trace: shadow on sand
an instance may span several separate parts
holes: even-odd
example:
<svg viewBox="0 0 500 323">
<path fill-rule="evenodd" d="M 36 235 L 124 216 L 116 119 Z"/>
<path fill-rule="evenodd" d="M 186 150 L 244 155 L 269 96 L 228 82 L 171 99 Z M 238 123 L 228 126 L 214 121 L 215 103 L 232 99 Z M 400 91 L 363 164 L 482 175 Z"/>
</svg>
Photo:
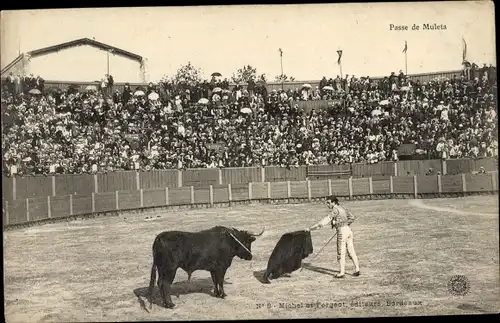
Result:
<svg viewBox="0 0 500 323">
<path fill-rule="evenodd" d="M 338 270 L 334 270 L 322 267 L 320 267 L 314 266 L 309 263 L 303 263 L 302 266 L 303 269 L 312 271 L 323 274 L 333 276 L 339 272 Z"/>
<path fill-rule="evenodd" d="M 213 292 L 214 286 L 213 282 L 211 278 L 205 278 L 187 281 L 174 282 L 171 286 L 171 296 L 175 303 L 175 297 L 179 298 L 180 295 L 186 295 L 196 293 L 203 293 L 215 297 L 215 295 Z M 148 287 L 142 287 L 134 289 L 134 293 L 137 297 L 141 308 L 148 312 L 149 302 L 147 298 L 147 293 Z M 158 306 L 163 307 L 163 301 L 157 284 L 155 284 L 152 297 L 152 303 Z M 228 285 L 233 284 L 225 280 L 223 285 Z"/>
</svg>

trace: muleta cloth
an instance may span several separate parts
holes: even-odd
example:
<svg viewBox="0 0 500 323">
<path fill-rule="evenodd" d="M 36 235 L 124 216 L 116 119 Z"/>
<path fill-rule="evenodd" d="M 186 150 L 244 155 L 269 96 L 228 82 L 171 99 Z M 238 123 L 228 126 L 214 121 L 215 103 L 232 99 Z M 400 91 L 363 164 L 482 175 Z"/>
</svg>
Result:
<svg viewBox="0 0 500 323">
<path fill-rule="evenodd" d="M 270 283 L 269 279 L 276 279 L 285 274 L 291 273 L 302 266 L 302 260 L 304 259 L 313 253 L 313 246 L 310 232 L 302 230 L 283 234 L 275 247 L 268 261 L 267 269 L 263 277 L 263 283 Z"/>
</svg>

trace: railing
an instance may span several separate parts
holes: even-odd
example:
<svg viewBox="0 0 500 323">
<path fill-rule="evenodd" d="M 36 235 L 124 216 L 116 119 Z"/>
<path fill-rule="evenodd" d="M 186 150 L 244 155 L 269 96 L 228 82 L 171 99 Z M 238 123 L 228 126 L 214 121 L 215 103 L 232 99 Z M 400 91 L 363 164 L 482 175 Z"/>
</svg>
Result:
<svg viewBox="0 0 500 323">
<path fill-rule="evenodd" d="M 416 160 L 394 162 L 390 161 L 373 164 L 329 165 L 304 166 L 285 168 L 276 166 L 231 168 L 212 168 L 177 170 L 127 171 L 91 174 L 12 177 L 2 177 L 3 199 L 13 200 L 48 196 L 83 195 L 87 196 L 93 193 L 99 193 L 130 190 L 153 189 L 168 187 L 173 188 L 188 186 L 193 186 L 197 188 L 206 188 L 211 185 L 236 185 L 260 182 L 301 181 L 323 179 L 336 179 L 344 177 L 362 178 L 374 177 L 425 175 L 429 168 L 433 168 L 435 174 L 439 172 L 444 175 L 478 172 L 482 166 L 487 172 L 498 171 L 498 160 L 494 158 L 478 159 Z"/>
<path fill-rule="evenodd" d="M 372 198 L 415 198 L 432 196 L 436 197 L 454 195 L 461 196 L 476 193 L 490 193 L 498 192 L 498 172 L 487 174 L 467 174 L 424 176 L 388 176 L 384 178 L 353 178 L 333 180 L 266 182 L 252 182 L 245 184 L 210 185 L 205 188 L 192 186 L 170 188 L 170 187 L 97 193 L 86 195 L 73 194 L 69 195 L 19 199 L 13 201 L 3 200 L 4 227 L 9 227 L 73 217 L 117 211 L 140 210 L 162 207 L 202 205 L 212 207 L 219 204 L 230 205 L 234 203 L 253 201 L 267 201 L 284 200 L 290 202 L 294 200 L 305 200 L 310 201 L 334 194 L 341 198 L 347 199 Z"/>
</svg>

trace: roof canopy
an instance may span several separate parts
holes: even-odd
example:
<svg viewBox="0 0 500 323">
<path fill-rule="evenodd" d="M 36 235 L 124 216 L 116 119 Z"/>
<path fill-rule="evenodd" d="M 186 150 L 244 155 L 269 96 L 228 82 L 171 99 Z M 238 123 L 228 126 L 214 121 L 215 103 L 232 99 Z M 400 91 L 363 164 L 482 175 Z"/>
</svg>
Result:
<svg viewBox="0 0 500 323">
<path fill-rule="evenodd" d="M 2 74 L 9 69 L 26 55 L 29 57 L 35 57 L 44 55 L 48 54 L 73 47 L 86 45 L 94 47 L 103 50 L 108 51 L 114 55 L 118 55 L 143 63 L 143 57 L 125 50 L 109 45 L 87 38 L 83 38 L 63 43 L 31 51 L 25 54 L 21 54 L 4 68 L 3 68 L 1 72 Z"/>
<path fill-rule="evenodd" d="M 44 48 L 28 52 L 27 54 L 33 57 L 39 56 L 47 54 L 69 48 L 77 46 L 87 45 L 95 47 L 104 50 L 112 52 L 114 54 L 123 56 L 137 61 L 142 62 L 143 58 L 139 55 L 129 52 L 119 48 L 96 41 L 92 39 L 86 38 L 76 40 Z"/>
</svg>

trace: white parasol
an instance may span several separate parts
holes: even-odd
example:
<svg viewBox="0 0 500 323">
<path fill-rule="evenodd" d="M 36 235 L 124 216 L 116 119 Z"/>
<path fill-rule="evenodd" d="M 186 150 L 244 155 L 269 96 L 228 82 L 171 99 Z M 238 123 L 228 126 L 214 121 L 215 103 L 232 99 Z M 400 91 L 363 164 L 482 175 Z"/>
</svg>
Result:
<svg viewBox="0 0 500 323">
<path fill-rule="evenodd" d="M 151 92 L 148 96 L 149 99 L 152 100 L 158 100 L 159 96 L 159 94 L 155 92 Z"/>
<path fill-rule="evenodd" d="M 41 91 L 37 89 L 32 89 L 28 92 L 31 94 L 41 94 Z"/>
</svg>

